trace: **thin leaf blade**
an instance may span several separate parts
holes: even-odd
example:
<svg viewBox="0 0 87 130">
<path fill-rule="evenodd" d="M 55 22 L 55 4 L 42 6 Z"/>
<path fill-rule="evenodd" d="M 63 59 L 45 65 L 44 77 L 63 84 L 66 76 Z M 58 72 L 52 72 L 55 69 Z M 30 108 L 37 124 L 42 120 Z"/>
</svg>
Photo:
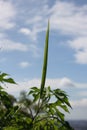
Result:
<svg viewBox="0 0 87 130">
<path fill-rule="evenodd" d="M 40 97 L 42 97 L 43 90 L 45 85 L 46 75 L 47 71 L 47 67 L 48 55 L 48 50 L 49 36 L 49 20 L 48 22 L 48 26 L 46 34 L 45 46 L 44 53 L 44 60 L 42 73 L 41 86 Z"/>
</svg>

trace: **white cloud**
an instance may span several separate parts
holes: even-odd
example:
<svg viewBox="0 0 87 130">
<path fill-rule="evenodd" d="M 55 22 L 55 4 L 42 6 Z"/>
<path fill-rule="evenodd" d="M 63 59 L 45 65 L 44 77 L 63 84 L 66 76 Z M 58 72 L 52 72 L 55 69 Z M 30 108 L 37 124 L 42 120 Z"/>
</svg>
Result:
<svg viewBox="0 0 87 130">
<path fill-rule="evenodd" d="M 87 83 L 78 83 L 74 82 L 75 86 L 80 89 L 84 89 L 87 88 Z"/>
<path fill-rule="evenodd" d="M 73 52 L 75 52 L 74 56 L 75 56 L 76 63 L 83 64 L 87 64 L 87 36 L 86 38 L 87 34 L 87 12 L 86 14 L 87 10 L 87 5 L 79 6 L 77 6 L 73 3 L 64 2 L 58 1 L 52 8 L 50 11 L 51 15 L 51 25 L 53 29 L 56 29 L 61 31 L 61 33 L 75 36 L 73 39 L 74 40 L 68 41 L 68 43 L 69 47 L 73 48 L 75 51 Z"/>
<path fill-rule="evenodd" d="M 70 46 L 77 51 L 83 50 L 82 51 L 86 50 L 87 52 L 87 37 L 79 37 L 73 40 L 74 41 L 69 41 Z"/>
<path fill-rule="evenodd" d="M 87 98 L 84 98 L 84 99 L 73 101 L 71 101 L 71 106 L 72 104 L 73 108 L 78 107 L 82 108 L 80 107 L 86 107 L 87 109 Z"/>
<path fill-rule="evenodd" d="M 21 43 L 17 43 L 10 40 L 5 39 L 0 41 L 0 45 L 1 51 L 16 51 L 14 50 L 19 51 L 27 51 L 28 49 L 27 45 L 25 45 Z"/>
<path fill-rule="evenodd" d="M 38 45 L 32 43 L 28 43 L 24 44 L 26 43 L 15 42 L 10 40 L 5 37 L 2 37 L 0 43 L 0 52 L 4 52 L 15 51 L 20 51 L 24 52 L 28 51 L 33 54 L 31 55 L 36 58 L 39 57 L 40 57 L 40 48 L 36 46 Z"/>
<path fill-rule="evenodd" d="M 26 24 L 27 25 L 27 29 L 26 26 L 24 27 L 20 27 L 22 28 L 18 31 L 24 33 L 25 35 L 25 30 L 24 30 L 25 28 L 27 33 L 29 30 L 30 34 L 30 38 L 35 41 L 36 41 L 38 37 L 38 33 L 39 33 L 46 30 L 47 22 L 48 9 L 47 0 L 45 2 L 43 1 L 37 0 L 39 1 L 35 3 L 35 1 L 28 1 L 28 6 L 29 4 L 28 9 L 25 9 L 22 13 L 23 18 L 22 16 L 22 18 L 25 22 L 25 26 Z M 24 12 L 24 16 L 23 14 Z"/>
<path fill-rule="evenodd" d="M 59 0 L 60 1 L 56 2 L 50 10 L 50 14 L 51 18 L 50 16 L 51 21 L 51 25 L 53 29 L 60 30 L 62 33 L 72 35 L 72 34 L 77 36 L 78 35 L 86 35 L 87 33 L 87 13 L 86 15 L 87 8 L 86 10 L 87 5 L 83 6 L 80 7 L 71 2 L 62 2 Z M 84 18 L 85 16 L 85 20 Z"/>
<path fill-rule="evenodd" d="M 73 37 L 73 40 L 71 41 L 67 41 L 68 46 L 74 50 L 74 56 L 77 64 L 78 63 L 83 64 L 87 64 L 87 37 L 86 39 L 87 33 L 87 6 L 86 4 L 84 5 L 79 6 L 74 3 L 76 2 L 70 2 L 58 0 L 52 6 L 48 6 L 47 0 L 45 3 L 41 2 L 40 3 L 40 8 L 38 8 L 38 2 L 35 7 L 36 8 L 32 8 L 32 10 L 30 6 L 30 9 L 29 18 L 26 17 L 25 19 L 25 23 L 32 29 L 25 28 L 21 28 L 20 31 L 21 32 L 32 38 L 30 39 L 36 40 L 38 35 L 37 34 L 41 32 L 46 30 L 47 22 L 48 18 L 50 18 L 50 20 L 51 26 L 50 26 L 53 31 L 55 30 L 62 34 L 69 35 Z M 32 5 L 34 1 L 31 2 L 31 6 Z"/>
<path fill-rule="evenodd" d="M 0 0 L 0 28 L 3 29 L 9 29 L 13 27 L 14 27 L 15 24 L 14 24 L 13 20 L 16 14 L 16 12 L 11 2 L 6 1 L 2 0 Z"/>
<path fill-rule="evenodd" d="M 71 48 L 75 50 L 75 55 L 74 55 L 77 63 L 83 64 L 87 64 L 87 38 L 85 37 L 80 37 L 78 38 L 77 38 L 73 40 L 68 42 Z"/>
<path fill-rule="evenodd" d="M 62 33 L 72 35 L 72 34 L 75 35 L 86 35 L 87 33 L 86 29 L 87 21 L 86 7 L 82 6 L 82 7 L 77 6 L 74 4 L 70 2 L 71 3 L 67 2 L 65 2 L 58 0 L 60 1 L 55 2 L 52 7 L 48 6 L 47 2 L 46 2 L 43 4 L 41 4 L 43 2 L 40 2 L 40 8 L 39 9 L 37 5 L 36 4 L 35 8 L 31 9 L 31 13 L 29 13 L 29 18 L 26 18 L 25 20 L 28 25 L 31 25 L 32 31 L 32 32 L 36 32 L 36 34 L 45 30 L 46 28 L 48 18 L 50 18 L 51 26 L 52 29 L 55 30 L 60 30 Z M 84 18 L 85 16 L 85 20 Z"/>
<path fill-rule="evenodd" d="M 74 103 L 71 104 L 75 106 L 72 106 L 73 109 L 70 109 L 70 114 L 65 114 L 67 119 L 70 120 L 68 119 L 73 120 L 87 120 L 87 115 L 86 117 L 87 113 L 87 105 L 85 105 L 81 106 L 81 104 L 77 106 L 77 104 L 75 107 L 76 102 L 77 103 L 79 102 L 77 101 Z M 83 99 L 83 102 L 84 102 L 87 103 L 85 100 L 87 99 Z M 83 104 L 85 103 L 82 103 L 82 105 Z M 80 101 L 82 102 L 82 100 Z"/>
<path fill-rule="evenodd" d="M 41 7 L 41 11 L 36 6 L 35 10 L 32 10 L 31 13 L 34 16 L 32 17 L 31 15 L 29 19 L 26 19 L 26 23 L 29 25 L 31 25 L 31 30 L 27 29 L 21 29 L 21 32 L 27 35 L 30 35 L 31 38 L 36 40 L 37 38 L 37 34 L 40 32 L 44 31 L 46 29 L 47 21 L 48 17 L 50 17 L 51 29 L 55 30 L 59 30 L 61 34 L 64 34 L 73 36 L 74 39 L 72 41 L 68 42 L 69 47 L 73 48 L 75 50 L 74 55 L 77 63 L 83 64 L 87 64 L 87 37 L 86 39 L 87 33 L 87 5 L 77 6 L 74 2 L 70 2 L 62 1 L 59 0 L 52 5 L 54 6 L 48 7 L 47 3 L 44 4 L 39 7 Z M 83 51 L 80 51 L 81 50 Z"/>
<path fill-rule="evenodd" d="M 81 98 L 83 99 L 75 100 L 70 101 L 70 103 L 73 109 L 70 109 L 70 114 L 66 114 L 67 119 L 71 119 L 70 120 L 72 119 L 75 120 L 76 119 L 77 120 L 82 119 L 83 120 L 87 120 L 87 115 L 86 117 L 87 113 L 87 98 Z"/>
<path fill-rule="evenodd" d="M 68 78 L 65 77 L 61 79 L 59 84 L 61 88 L 62 87 L 74 87 L 76 85 Z"/>
<path fill-rule="evenodd" d="M 28 28 L 22 28 L 18 31 L 21 33 L 29 37 L 31 40 L 36 41 L 37 39 L 37 33 L 35 29 L 31 30 Z"/>
<path fill-rule="evenodd" d="M 74 54 L 76 62 L 82 64 L 87 64 L 87 37 L 86 39 L 87 33 L 87 5 L 78 6 L 71 2 L 70 3 L 68 2 L 62 2 L 59 0 L 60 1 L 56 2 L 50 10 L 50 14 L 51 24 L 52 29 L 56 30 L 60 30 L 60 32 L 64 34 L 71 35 L 73 36 L 73 40 L 67 42 L 69 46 L 70 47 L 74 49 L 75 50 L 74 53 L 76 54 Z"/>
<path fill-rule="evenodd" d="M 29 62 L 24 61 L 19 64 L 19 65 L 21 68 L 25 68 L 31 65 Z"/>
<path fill-rule="evenodd" d="M 46 79 L 46 86 L 45 84 L 46 87 L 49 86 L 52 88 L 50 89 L 54 89 L 58 88 L 66 90 L 68 87 L 68 90 L 72 88 L 75 90 L 76 89 L 82 89 L 80 90 L 84 89 L 82 88 L 87 89 L 87 83 L 83 84 L 84 83 L 76 83 L 68 78 L 66 77 L 62 78 L 50 79 Z M 18 83 L 19 84 L 14 87 L 14 85 L 9 85 L 7 89 L 8 91 L 9 92 L 13 94 L 13 95 L 16 94 L 20 94 L 18 93 L 22 90 L 24 90 L 28 91 L 31 87 L 35 86 L 40 87 L 41 79 L 36 79 L 38 78 L 29 80 L 28 79 L 23 81 L 19 81 Z M 25 67 L 29 63 L 22 62 L 22 67 Z M 78 93 L 79 95 L 79 92 Z"/>
<path fill-rule="evenodd" d="M 24 34 L 25 35 L 30 35 L 31 33 L 32 32 L 28 29 L 26 28 L 22 28 L 18 31 Z"/>
<path fill-rule="evenodd" d="M 34 86 L 40 87 L 41 79 L 30 79 L 32 80 L 27 80 L 22 82 L 18 82 L 18 85 L 14 86 L 16 85 L 9 85 L 7 89 L 8 92 L 14 95 L 15 94 L 19 95 L 18 94 L 21 92 L 19 91 L 26 90 L 24 91 L 29 91 L 30 88 Z M 69 88 L 74 87 L 74 83 L 69 79 L 64 77 L 65 78 L 57 79 L 47 79 L 46 81 L 46 85 L 44 86 L 51 86 L 51 89 L 61 88 L 59 89 L 65 88 Z M 23 65 L 27 63 L 23 63 L 22 66 L 22 67 L 26 66 L 25 65 Z"/>
<path fill-rule="evenodd" d="M 79 52 L 76 52 L 75 56 L 74 54 L 76 61 L 76 63 L 83 64 L 87 64 L 87 51 L 78 51 Z"/>
</svg>

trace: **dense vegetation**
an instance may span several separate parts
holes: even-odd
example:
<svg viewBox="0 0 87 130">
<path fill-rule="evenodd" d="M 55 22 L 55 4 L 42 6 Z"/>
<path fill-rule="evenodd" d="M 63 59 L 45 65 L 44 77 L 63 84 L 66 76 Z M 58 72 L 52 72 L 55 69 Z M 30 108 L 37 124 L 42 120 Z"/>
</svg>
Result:
<svg viewBox="0 0 87 130">
<path fill-rule="evenodd" d="M 12 84 L 16 84 L 14 80 L 11 78 L 9 78 L 9 75 L 5 73 L 0 73 L 0 130 L 73 130 L 67 121 L 65 121 L 64 114 L 60 111 L 62 111 L 62 108 L 65 112 L 69 112 L 68 109 L 69 106 L 71 109 L 71 106 L 68 100 L 68 97 L 66 93 L 60 89 L 56 89 L 52 90 L 50 86 L 46 87 L 45 86 L 46 75 L 47 69 L 48 50 L 49 36 L 49 22 L 48 24 L 48 28 L 47 28 L 45 45 L 44 56 L 44 60 L 43 67 L 41 84 L 40 88 L 36 87 L 32 87 L 27 95 L 25 92 L 21 92 L 20 96 L 18 100 L 13 97 L 13 96 L 8 94 L 3 88 L 3 84 L 12 83 Z M 53 103 L 52 101 L 53 97 L 55 99 Z M 33 98 L 30 98 L 31 97 Z"/>
</svg>

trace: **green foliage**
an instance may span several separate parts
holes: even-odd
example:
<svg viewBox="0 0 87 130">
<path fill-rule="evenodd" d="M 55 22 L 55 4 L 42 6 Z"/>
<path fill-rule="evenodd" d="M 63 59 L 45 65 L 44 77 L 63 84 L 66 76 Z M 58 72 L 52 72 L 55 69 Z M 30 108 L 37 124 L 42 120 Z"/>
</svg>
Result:
<svg viewBox="0 0 87 130">
<path fill-rule="evenodd" d="M 69 123 L 65 121 L 64 116 L 64 114 L 59 110 L 63 109 L 65 112 L 69 112 L 68 107 L 72 108 L 71 107 L 71 106 L 68 100 L 68 98 L 67 94 L 63 91 L 59 89 L 51 90 L 50 86 L 46 88 L 45 85 L 46 76 L 47 68 L 48 49 L 49 35 L 49 23 L 48 21 L 48 26 L 46 36 L 45 46 L 44 55 L 43 69 L 42 74 L 41 86 L 39 90 L 37 87 L 35 87 L 31 88 L 31 92 L 30 90 L 29 95 L 32 95 L 33 97 L 33 103 L 35 103 L 36 102 L 38 106 L 36 113 L 35 112 L 33 116 L 32 114 L 32 122 L 33 120 L 32 129 L 35 130 L 58 130 L 56 129 L 61 130 L 61 129 L 63 130 L 65 129 L 70 130 L 72 129 L 69 124 Z M 52 102 L 52 100 L 53 99 L 56 101 Z"/>
<path fill-rule="evenodd" d="M 20 130 L 18 128 L 14 127 L 8 127 L 4 128 L 4 130 Z"/>
<path fill-rule="evenodd" d="M 59 89 L 51 90 L 50 86 L 46 87 L 48 88 L 45 87 L 43 91 L 43 95 L 41 99 L 40 96 L 40 89 L 39 89 L 36 87 L 31 88 L 31 92 L 30 90 L 29 95 L 32 95 L 33 96 L 33 100 L 34 104 L 36 101 L 38 105 L 38 108 L 36 112 L 37 113 L 34 113 L 32 120 L 33 118 L 33 130 L 42 129 L 44 126 L 44 129 L 42 130 L 56 130 L 56 129 L 60 130 L 65 128 L 66 129 L 67 127 L 67 130 L 71 130 L 72 129 L 69 125 L 68 122 L 66 122 L 64 118 L 64 114 L 60 111 L 61 109 L 66 112 L 69 112 L 68 107 L 71 107 L 70 102 L 69 104 L 68 98 L 65 92 Z M 52 103 L 53 98 L 54 100 Z"/>
<path fill-rule="evenodd" d="M 5 73 L 0 73 L 0 82 L 3 83 L 9 83 L 16 84 L 16 83 L 12 78 L 8 78 L 9 75 Z"/>
<path fill-rule="evenodd" d="M 8 94 L 3 88 L 3 84 L 11 83 L 12 84 L 16 84 L 14 80 L 11 78 L 9 78 L 9 75 L 5 73 L 0 73 L 0 130 L 73 130 L 67 121 L 65 121 L 65 117 L 64 112 L 68 112 L 69 114 L 69 110 L 67 109 L 71 108 L 71 106 L 68 99 L 68 95 L 63 91 L 60 89 L 56 89 L 52 90 L 50 86 L 46 87 L 45 86 L 46 75 L 47 69 L 48 52 L 49 34 L 49 23 L 48 21 L 48 26 L 46 34 L 45 48 L 44 53 L 44 58 L 42 74 L 41 84 L 40 88 L 36 87 L 32 87 L 29 92 L 27 96 L 25 92 L 21 92 L 19 99 L 20 100 L 16 100 L 13 96 Z M 30 97 L 34 98 L 31 101 Z"/>
<path fill-rule="evenodd" d="M 3 83 L 5 85 L 7 83 L 9 83 L 16 84 L 14 80 L 13 79 L 8 77 L 9 75 L 5 73 L 0 73 L 0 129 L 4 128 L 5 126 L 9 125 L 10 122 L 13 115 L 15 111 L 13 106 L 13 102 L 17 99 L 13 98 L 14 97 L 10 95 L 6 92 L 5 91 L 3 87 Z"/>
</svg>

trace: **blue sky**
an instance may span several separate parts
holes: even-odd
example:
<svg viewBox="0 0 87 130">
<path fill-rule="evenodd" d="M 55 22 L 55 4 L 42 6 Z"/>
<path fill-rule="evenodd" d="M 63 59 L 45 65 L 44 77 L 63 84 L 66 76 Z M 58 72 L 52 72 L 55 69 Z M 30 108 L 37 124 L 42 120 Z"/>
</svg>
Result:
<svg viewBox="0 0 87 130">
<path fill-rule="evenodd" d="M 53 88 L 60 88 L 64 90 L 68 93 L 71 104 L 72 104 L 73 110 L 70 110 L 71 114 L 66 116 L 67 118 L 72 119 L 87 119 L 87 78 L 86 80 L 87 74 L 87 0 L 44 0 L 45 1 L 37 0 L 16 0 L 18 1 L 10 0 L 0 0 L 0 57 L 0 71 L 10 74 L 19 85 L 17 86 L 13 86 L 9 85 L 7 89 L 8 92 L 17 96 L 22 89 L 28 91 L 30 87 L 35 86 L 40 86 L 40 81 L 42 68 L 43 58 L 43 53 L 45 38 L 45 34 L 47 26 L 48 19 L 50 19 L 50 29 L 49 50 L 49 55 L 48 66 L 46 86 L 50 85 Z"/>
</svg>

